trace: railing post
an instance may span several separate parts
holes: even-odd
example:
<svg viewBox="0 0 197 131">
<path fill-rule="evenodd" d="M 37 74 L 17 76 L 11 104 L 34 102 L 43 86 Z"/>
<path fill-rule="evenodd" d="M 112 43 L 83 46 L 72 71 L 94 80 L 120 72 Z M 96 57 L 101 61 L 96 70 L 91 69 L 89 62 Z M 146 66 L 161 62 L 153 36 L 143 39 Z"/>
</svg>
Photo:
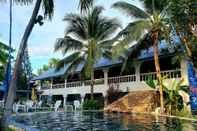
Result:
<svg viewBox="0 0 197 131">
<path fill-rule="evenodd" d="M 140 82 L 140 72 L 141 62 L 137 62 L 135 66 L 135 72 L 136 82 Z"/>
<path fill-rule="evenodd" d="M 104 85 L 106 89 L 108 86 L 108 68 L 104 69 L 103 68 L 104 76 Z"/>
<path fill-rule="evenodd" d="M 67 79 L 65 79 L 65 89 L 67 86 Z"/>
</svg>

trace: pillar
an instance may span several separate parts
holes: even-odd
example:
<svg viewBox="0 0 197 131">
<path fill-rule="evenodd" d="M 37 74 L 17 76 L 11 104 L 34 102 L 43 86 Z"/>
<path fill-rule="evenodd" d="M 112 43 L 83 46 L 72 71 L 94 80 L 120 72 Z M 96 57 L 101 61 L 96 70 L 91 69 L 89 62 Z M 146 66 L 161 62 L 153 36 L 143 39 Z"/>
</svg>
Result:
<svg viewBox="0 0 197 131">
<path fill-rule="evenodd" d="M 51 84 L 50 88 L 52 89 L 53 85 L 53 78 L 51 78 Z"/>
<path fill-rule="evenodd" d="M 108 67 L 107 69 L 103 69 L 104 75 L 104 83 L 106 89 L 108 86 Z"/>
<path fill-rule="evenodd" d="M 64 94 L 63 97 L 64 98 L 63 103 L 63 107 L 66 108 L 67 98 L 67 94 Z"/>
<path fill-rule="evenodd" d="M 81 98 L 81 104 L 82 106 L 85 100 L 85 94 L 80 94 Z"/>
<path fill-rule="evenodd" d="M 67 86 L 67 79 L 65 79 L 65 89 Z"/>
<path fill-rule="evenodd" d="M 185 60 L 181 60 L 180 67 L 181 65 L 181 79 L 182 77 L 184 81 L 183 84 L 185 85 L 189 85 L 188 78 L 188 70 L 187 61 Z"/>
<path fill-rule="evenodd" d="M 107 93 L 103 93 L 104 99 L 104 106 L 105 108 L 108 104 L 108 102 Z"/>
<path fill-rule="evenodd" d="M 135 66 L 135 70 L 136 82 L 140 82 L 140 72 L 141 62 L 136 62 Z"/>
</svg>

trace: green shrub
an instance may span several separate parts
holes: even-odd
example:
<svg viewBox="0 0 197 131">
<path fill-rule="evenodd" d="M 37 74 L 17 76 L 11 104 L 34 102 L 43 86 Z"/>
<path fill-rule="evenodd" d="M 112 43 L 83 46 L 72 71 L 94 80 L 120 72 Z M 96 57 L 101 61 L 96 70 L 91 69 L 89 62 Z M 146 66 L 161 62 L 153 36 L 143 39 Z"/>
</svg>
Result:
<svg viewBox="0 0 197 131">
<path fill-rule="evenodd" d="M 99 103 L 95 100 L 85 100 L 83 104 L 83 109 L 86 110 L 98 110 L 99 108 L 97 103 Z"/>
</svg>

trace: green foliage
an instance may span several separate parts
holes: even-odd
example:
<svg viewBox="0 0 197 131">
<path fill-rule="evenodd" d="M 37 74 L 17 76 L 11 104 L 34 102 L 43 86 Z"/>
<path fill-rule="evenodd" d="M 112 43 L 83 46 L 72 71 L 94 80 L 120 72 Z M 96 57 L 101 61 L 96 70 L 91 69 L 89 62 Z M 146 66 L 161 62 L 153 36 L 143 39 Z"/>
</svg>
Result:
<svg viewBox="0 0 197 131">
<path fill-rule="evenodd" d="M 62 55 L 67 55 L 64 59 L 60 60 L 57 65 L 57 69 L 60 69 L 66 65 L 67 65 L 68 69 L 67 68 L 66 74 L 74 73 L 80 64 L 81 64 L 85 65 L 82 74 L 86 76 L 84 77 L 89 77 L 93 75 L 93 67 L 96 62 L 102 57 L 106 57 L 109 56 L 109 50 L 111 46 L 111 37 L 112 35 L 120 26 L 117 20 L 115 19 L 110 19 L 106 17 L 102 16 L 103 8 L 98 6 L 97 6 L 88 11 L 88 13 L 83 15 L 79 14 L 75 14 L 71 13 L 66 15 L 64 19 L 68 24 L 64 38 L 57 39 L 57 41 L 55 45 L 55 51 L 60 51 L 64 54 Z M 66 54 L 69 53 L 69 55 Z"/>
<path fill-rule="evenodd" d="M 98 110 L 99 108 L 96 100 L 85 100 L 83 104 L 83 109 L 86 110 Z"/>
<path fill-rule="evenodd" d="M 122 11 L 126 12 L 127 15 L 131 17 L 137 18 L 137 20 L 135 21 L 130 22 L 126 27 L 117 34 L 116 39 L 117 41 L 113 48 L 113 56 L 119 58 L 124 60 L 122 61 L 127 61 L 129 56 L 129 58 L 135 58 L 140 55 L 140 51 L 145 49 L 149 49 L 153 45 L 152 34 L 153 32 L 158 31 L 159 33 L 158 39 L 155 41 L 162 40 L 169 40 L 169 29 L 168 20 L 166 16 L 161 12 L 156 11 L 152 12 L 148 12 L 139 8 L 138 7 L 127 2 L 118 2 L 113 5 L 113 7 L 121 10 Z M 130 44 L 136 42 L 137 40 L 137 44 Z"/>
<path fill-rule="evenodd" d="M 173 80 L 172 85 L 170 87 L 166 87 L 163 83 L 162 86 L 163 84 L 164 94 L 165 102 L 165 106 L 167 110 L 166 110 L 169 115 L 176 115 L 176 114 L 181 112 L 185 112 L 185 109 L 183 100 L 180 94 L 179 95 L 179 91 L 183 91 L 187 93 L 188 91 L 187 87 L 181 86 L 181 85 L 183 82 L 183 80 Z M 156 81 L 155 81 L 150 77 L 148 77 L 148 81 L 147 79 L 146 84 L 148 85 L 152 88 L 156 89 L 156 88 L 158 85 Z M 168 77 L 166 76 L 165 75 L 162 79 L 162 81 L 166 79 Z"/>
<path fill-rule="evenodd" d="M 44 14 L 44 18 L 49 19 L 51 20 L 54 12 L 54 1 L 52 0 L 42 0 L 42 5 Z M 28 5 L 32 4 L 34 0 L 13 0 L 13 2 L 19 5 Z M 0 2 L 7 2 L 10 0 L 0 0 Z"/>
<path fill-rule="evenodd" d="M 121 92 L 121 90 L 119 90 L 119 89 L 112 86 L 110 86 L 107 91 L 107 98 L 104 98 L 108 100 L 107 101 L 108 103 L 106 104 L 110 104 L 117 100 L 126 94 L 126 93 Z"/>
<path fill-rule="evenodd" d="M 80 0 L 79 2 L 79 6 L 80 10 L 82 13 L 85 12 L 87 13 L 90 8 L 93 7 L 94 1 L 96 0 Z"/>
<path fill-rule="evenodd" d="M 43 67 L 39 69 L 38 68 L 37 74 L 39 75 L 46 71 L 47 71 L 52 68 L 55 68 L 59 60 L 60 59 L 55 58 L 51 58 L 48 63 L 48 64 L 43 65 Z"/>
<path fill-rule="evenodd" d="M 4 65 L 6 62 L 8 57 L 8 53 L 9 47 L 5 44 L 1 42 L 0 43 L 0 65 Z"/>
</svg>

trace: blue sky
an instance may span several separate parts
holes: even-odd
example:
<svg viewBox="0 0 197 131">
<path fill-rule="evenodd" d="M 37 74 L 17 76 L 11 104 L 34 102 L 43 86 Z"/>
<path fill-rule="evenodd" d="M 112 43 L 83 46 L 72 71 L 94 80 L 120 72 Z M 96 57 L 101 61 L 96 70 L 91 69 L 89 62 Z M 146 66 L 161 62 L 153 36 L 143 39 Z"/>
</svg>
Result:
<svg viewBox="0 0 197 131">
<path fill-rule="evenodd" d="M 54 45 L 56 38 L 63 37 L 64 35 L 64 31 L 66 27 L 66 23 L 62 21 L 62 20 L 66 13 L 77 13 L 79 12 L 78 7 L 78 0 L 54 0 L 55 2 L 55 9 L 54 16 L 52 20 L 53 21 L 44 21 L 44 25 L 42 26 L 36 25 L 34 28 L 28 41 L 28 46 L 30 58 L 32 65 L 33 70 L 34 74 L 36 72 L 38 68 L 42 67 L 42 65 L 47 63 L 50 58 L 62 58 L 62 54 L 60 52 L 58 53 L 54 53 L 53 50 Z M 12 42 L 13 47 L 17 50 L 19 46 L 21 38 L 24 32 L 25 28 L 32 13 L 33 8 L 34 4 L 28 6 L 24 6 L 14 5 L 13 10 L 13 39 L 12 37 L 13 44 Z M 0 41 L 2 41 L 8 44 L 9 35 L 9 4 L 7 3 L 0 3 Z M 115 17 L 119 19 L 123 26 L 125 26 L 131 19 L 130 17 L 130 19 L 117 10 L 113 9 L 111 9 L 111 5 L 118 0 L 97 0 L 96 6 L 97 5 L 103 5 L 105 9 L 104 13 L 103 15 L 111 17 Z M 138 7 L 142 7 L 142 4 L 138 1 L 140 0 L 123 0 L 121 1 L 126 1 L 134 4 L 138 6 Z M 42 14 L 42 10 L 40 10 L 40 14 Z"/>
</svg>

